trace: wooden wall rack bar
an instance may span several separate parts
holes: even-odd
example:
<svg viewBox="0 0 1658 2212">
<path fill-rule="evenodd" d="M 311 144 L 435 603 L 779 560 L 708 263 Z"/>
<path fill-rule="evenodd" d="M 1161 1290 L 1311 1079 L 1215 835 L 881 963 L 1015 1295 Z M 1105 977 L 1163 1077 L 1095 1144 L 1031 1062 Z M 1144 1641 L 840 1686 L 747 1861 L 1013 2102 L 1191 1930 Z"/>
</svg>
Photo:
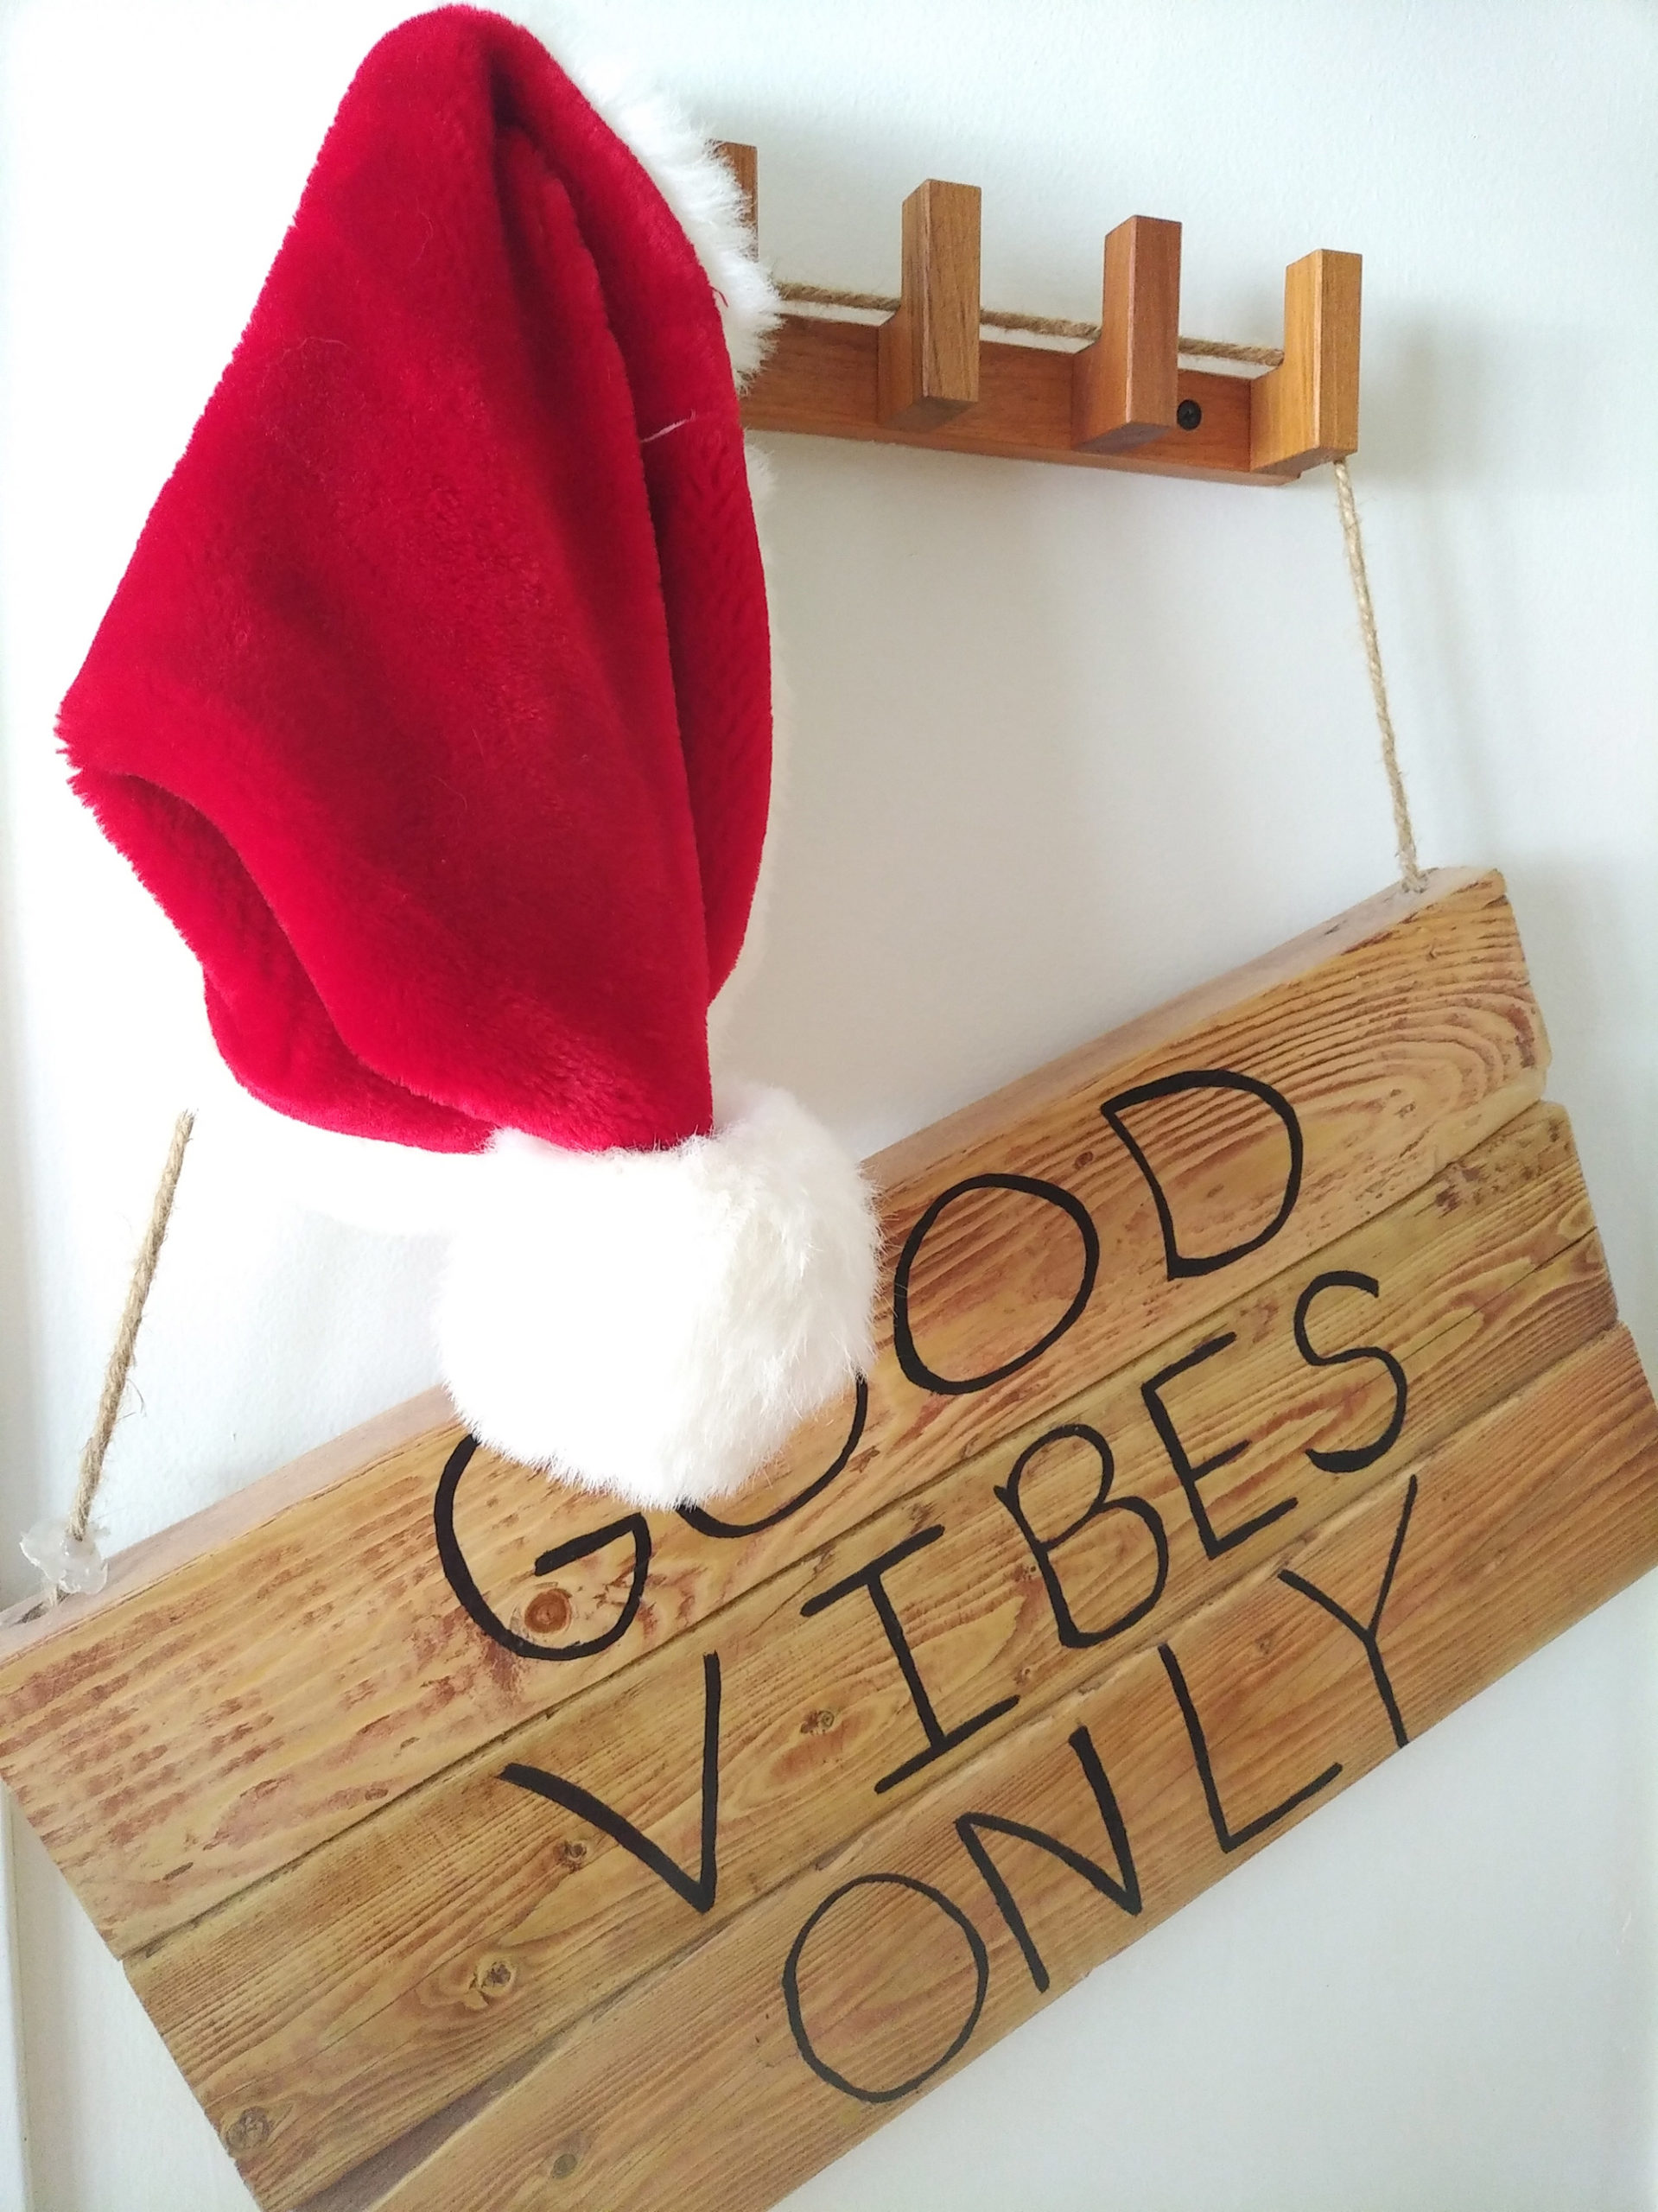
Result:
<svg viewBox="0 0 1658 2212">
<path fill-rule="evenodd" d="M 899 304 L 883 323 L 844 311 L 788 312 L 766 360 L 743 397 L 747 427 L 1229 482 L 1281 484 L 1357 448 L 1361 262 L 1358 255 L 1321 249 L 1291 264 L 1286 274 L 1283 359 L 1264 374 L 1223 373 L 1182 365 L 1178 327 L 1180 225 L 1140 215 L 1124 221 L 1105 240 L 1100 336 L 1077 352 L 982 338 L 979 279 L 981 195 L 977 187 L 928 179 L 903 205 Z M 721 149 L 758 214 L 756 149 L 727 143 Z"/>
</svg>

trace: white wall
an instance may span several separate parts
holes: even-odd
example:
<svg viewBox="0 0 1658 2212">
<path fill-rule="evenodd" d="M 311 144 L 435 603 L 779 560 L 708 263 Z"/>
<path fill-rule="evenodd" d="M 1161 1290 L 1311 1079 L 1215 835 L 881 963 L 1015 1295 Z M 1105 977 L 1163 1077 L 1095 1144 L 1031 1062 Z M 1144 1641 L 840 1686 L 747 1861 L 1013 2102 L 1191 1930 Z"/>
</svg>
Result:
<svg viewBox="0 0 1658 2212">
<path fill-rule="evenodd" d="M 1356 470 L 1424 856 L 1507 869 L 1624 1306 L 1649 1357 L 1658 1350 L 1653 1150 L 1658 1025 L 1658 666 L 1652 408 L 1658 16 L 1636 0 L 591 0 L 587 16 L 683 95 L 711 131 L 760 145 L 764 244 L 784 274 L 868 287 L 893 281 L 898 202 L 927 173 L 983 185 L 987 299 L 1073 316 L 1092 311 L 1103 230 L 1137 209 L 1185 221 L 1187 330 L 1271 341 L 1285 262 L 1320 244 L 1366 255 L 1364 444 Z M 880 1141 L 1380 887 L 1391 843 L 1327 474 L 1287 492 L 1245 491 L 777 439 L 775 613 L 797 701 L 779 893 L 743 1039 L 753 1071 L 789 1081 L 860 1144 Z M 807 2186 L 797 2212 L 1441 2206 L 1605 2212 L 1658 2202 L 1655 1591 L 1644 1586 L 1610 1605 Z M 66 1497 L 171 1116 L 206 1079 L 194 975 L 166 928 L 60 788 L 50 723 L 143 518 L 248 310 L 340 91 L 398 0 L 0 0 L 0 669 L 10 827 L 0 855 L 0 1596 L 23 1586 L 11 1533 Z M 117 1432 L 105 1510 L 117 1541 L 176 1516 L 426 1382 L 430 1253 L 321 1227 L 251 1186 L 211 1110 L 193 1154 L 141 1351 L 142 1404 Z M 18 1838 L 22 1988 L 37 2212 L 227 2212 L 249 2202 L 115 1969 L 26 1830 Z"/>
</svg>

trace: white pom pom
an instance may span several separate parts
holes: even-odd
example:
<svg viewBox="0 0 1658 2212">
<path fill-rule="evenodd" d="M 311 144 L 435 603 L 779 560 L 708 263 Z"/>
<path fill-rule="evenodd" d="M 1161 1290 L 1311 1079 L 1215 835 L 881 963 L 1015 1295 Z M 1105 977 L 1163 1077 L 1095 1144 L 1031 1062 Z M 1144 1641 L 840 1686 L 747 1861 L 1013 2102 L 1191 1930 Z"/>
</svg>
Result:
<svg viewBox="0 0 1658 2212">
<path fill-rule="evenodd" d="M 663 1152 L 575 1153 L 504 1130 L 481 1163 L 471 1220 L 456 1234 L 437 1324 L 443 1371 L 460 1412 L 480 1440 L 516 1459 L 638 1503 L 664 1507 L 729 1493 L 758 1471 L 805 1417 L 843 1389 L 867 1363 L 877 1249 L 873 1208 L 861 1172 L 819 1123 L 785 1092 L 749 1089 L 734 1096 L 715 1134 Z"/>
</svg>

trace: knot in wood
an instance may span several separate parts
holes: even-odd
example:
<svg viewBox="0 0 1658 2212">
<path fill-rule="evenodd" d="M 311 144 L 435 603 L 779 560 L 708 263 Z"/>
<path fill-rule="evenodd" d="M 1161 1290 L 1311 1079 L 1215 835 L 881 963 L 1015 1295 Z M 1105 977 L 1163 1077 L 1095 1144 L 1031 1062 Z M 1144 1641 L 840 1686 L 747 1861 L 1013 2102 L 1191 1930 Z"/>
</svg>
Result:
<svg viewBox="0 0 1658 2212">
<path fill-rule="evenodd" d="M 511 1988 L 516 1980 L 516 1970 L 511 1961 L 501 1955 L 486 1955 L 479 1963 L 474 1974 L 475 1985 L 486 1999 L 501 1997 Z"/>
<path fill-rule="evenodd" d="M 524 1624 L 536 1635 L 556 1634 L 569 1624 L 573 1609 L 569 1596 L 562 1588 L 553 1587 L 539 1592 L 529 1601 L 524 1610 Z"/>
<path fill-rule="evenodd" d="M 261 2148 L 269 2139 L 271 2131 L 271 2122 L 268 2112 L 262 2107 L 251 2107 L 244 2110 L 223 2128 L 221 2139 L 226 2150 L 233 2159 L 239 2160 L 251 2152 Z"/>
</svg>

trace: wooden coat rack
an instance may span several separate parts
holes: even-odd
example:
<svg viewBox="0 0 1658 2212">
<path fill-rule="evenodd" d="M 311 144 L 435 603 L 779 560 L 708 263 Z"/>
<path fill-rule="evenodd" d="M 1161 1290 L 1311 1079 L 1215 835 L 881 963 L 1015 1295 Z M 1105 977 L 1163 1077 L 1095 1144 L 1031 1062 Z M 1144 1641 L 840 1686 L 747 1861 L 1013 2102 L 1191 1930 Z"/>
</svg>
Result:
<svg viewBox="0 0 1658 2212">
<path fill-rule="evenodd" d="M 749 428 L 911 445 L 949 451 L 1253 484 L 1280 484 L 1357 449 L 1361 257 L 1326 249 L 1312 252 L 1286 269 L 1283 349 L 1224 349 L 1270 365 L 1264 374 L 1221 373 L 1182 365 L 1182 352 L 1220 350 L 1178 334 L 1181 225 L 1147 215 L 1128 218 L 1105 238 L 1101 325 L 1078 352 L 984 340 L 983 325 L 1055 329 L 1033 317 L 985 316 L 980 293 L 980 188 L 934 179 L 921 183 L 903 204 L 900 293 L 885 322 L 839 312 L 787 313 L 766 360 L 744 394 L 743 417 Z M 727 142 L 721 149 L 758 216 L 756 149 Z M 784 286 L 785 296 L 812 297 L 816 287 Z M 1089 327 L 1057 326 L 1077 335 Z"/>
</svg>

